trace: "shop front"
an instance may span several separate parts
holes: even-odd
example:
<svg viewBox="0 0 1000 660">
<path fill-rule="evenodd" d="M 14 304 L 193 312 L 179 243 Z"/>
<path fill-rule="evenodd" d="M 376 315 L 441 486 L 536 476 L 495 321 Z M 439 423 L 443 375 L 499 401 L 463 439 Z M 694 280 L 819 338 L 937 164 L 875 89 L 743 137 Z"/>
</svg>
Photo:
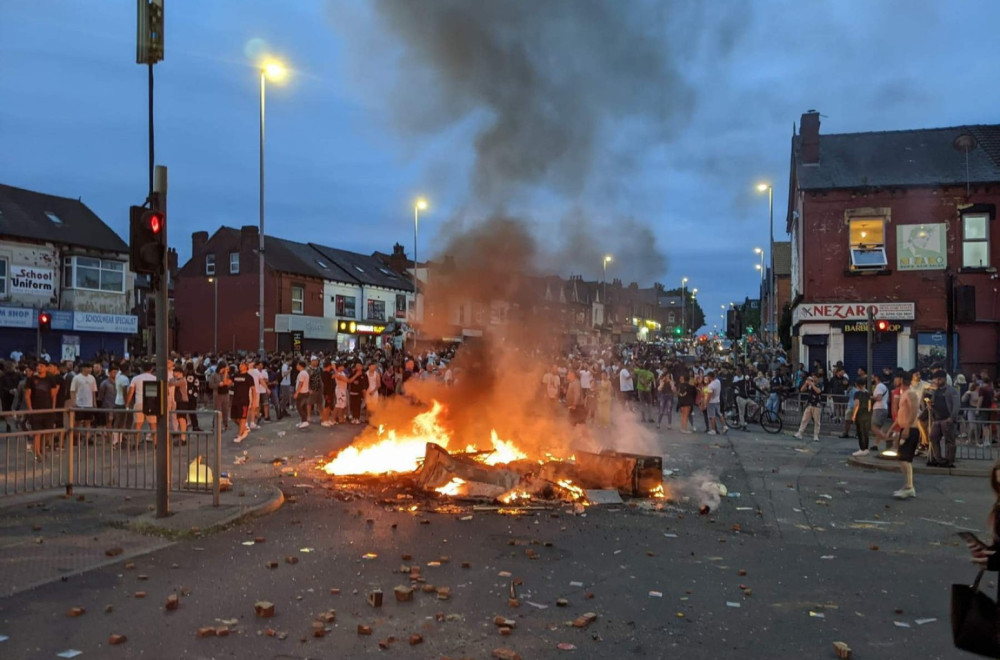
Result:
<svg viewBox="0 0 1000 660">
<path fill-rule="evenodd" d="M 362 322 L 351 320 L 337 320 L 337 350 L 341 352 L 348 352 L 367 347 L 384 348 L 383 336 L 387 328 L 386 324 L 381 322 Z"/>
<path fill-rule="evenodd" d="M 337 320 L 332 318 L 294 314 L 277 314 L 275 318 L 275 331 L 277 338 L 277 349 L 281 352 L 305 353 L 314 351 L 329 352 L 335 350 L 338 345 Z"/>
<path fill-rule="evenodd" d="M 874 307 L 875 319 L 889 321 L 885 331 L 876 331 L 872 345 L 872 368 L 879 372 L 885 367 L 911 369 L 915 363 L 913 324 L 915 317 L 915 304 L 907 302 L 846 302 L 842 303 L 800 303 L 793 311 L 793 325 L 799 350 L 799 361 L 811 369 L 818 363 L 829 375 L 835 363 L 842 362 L 848 374 L 854 376 L 858 368 L 867 366 L 868 334 L 868 307 Z"/>
</svg>

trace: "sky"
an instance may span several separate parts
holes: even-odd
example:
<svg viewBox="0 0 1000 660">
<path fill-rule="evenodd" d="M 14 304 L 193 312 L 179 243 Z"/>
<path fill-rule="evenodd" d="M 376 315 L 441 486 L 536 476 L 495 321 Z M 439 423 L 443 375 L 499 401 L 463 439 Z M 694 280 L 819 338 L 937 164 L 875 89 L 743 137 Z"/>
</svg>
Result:
<svg viewBox="0 0 1000 660">
<path fill-rule="evenodd" d="M 420 220 L 420 258 L 439 255 L 456 235 L 499 214 L 520 218 L 537 236 L 541 269 L 599 280 L 604 253 L 613 255 L 607 277 L 675 287 L 687 276 L 712 327 L 725 304 L 758 295 L 755 247 L 768 245 L 768 198 L 755 190 L 760 181 L 773 185 L 775 240 L 785 240 L 791 134 L 803 111 L 822 112 L 821 134 L 996 123 L 1000 86 L 995 85 L 994 27 L 1000 23 L 1000 3 L 984 0 L 814 0 L 721 0 L 707 4 L 696 0 L 566 0 L 475 3 L 465 0 L 295 1 L 235 0 L 166 0 L 165 60 L 155 66 L 156 163 L 169 167 L 168 238 L 183 262 L 189 257 L 191 232 L 258 223 L 259 59 L 264 52 L 280 56 L 291 68 L 286 81 L 268 84 L 266 134 L 266 233 L 368 253 L 402 243 L 412 255 L 414 198 L 422 194 L 430 203 Z M 135 61 L 135 3 L 36 0 L 0 3 L 0 183 L 81 199 L 125 239 L 129 205 L 143 203 L 147 184 L 147 74 Z"/>
</svg>

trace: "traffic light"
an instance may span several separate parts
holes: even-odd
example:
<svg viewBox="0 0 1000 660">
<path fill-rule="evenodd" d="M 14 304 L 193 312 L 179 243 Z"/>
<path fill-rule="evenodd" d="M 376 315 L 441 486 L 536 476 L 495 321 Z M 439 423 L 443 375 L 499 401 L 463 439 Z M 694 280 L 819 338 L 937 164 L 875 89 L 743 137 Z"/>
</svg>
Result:
<svg viewBox="0 0 1000 660">
<path fill-rule="evenodd" d="M 162 272 L 164 255 L 166 246 L 166 221 L 164 212 L 133 205 L 130 209 L 130 260 L 131 270 L 136 273 L 155 274 Z"/>
<path fill-rule="evenodd" d="M 674 334 L 680 336 L 683 332 L 682 326 L 676 326 L 674 330 Z"/>
<path fill-rule="evenodd" d="M 889 322 L 886 320 L 878 320 L 876 323 L 876 329 L 880 332 L 884 332 L 888 331 L 889 327 Z"/>
<path fill-rule="evenodd" d="M 43 310 L 39 312 L 38 319 L 38 327 L 40 331 L 45 332 L 49 331 L 51 328 L 51 314 L 48 312 Z"/>
</svg>

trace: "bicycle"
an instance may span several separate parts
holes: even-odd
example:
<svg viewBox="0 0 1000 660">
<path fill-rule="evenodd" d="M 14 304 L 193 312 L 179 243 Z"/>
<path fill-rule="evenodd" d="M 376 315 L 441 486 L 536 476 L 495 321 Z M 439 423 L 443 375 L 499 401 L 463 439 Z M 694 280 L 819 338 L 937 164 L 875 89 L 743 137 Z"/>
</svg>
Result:
<svg viewBox="0 0 1000 660">
<path fill-rule="evenodd" d="M 780 433 L 783 427 L 783 422 L 780 414 L 770 409 L 765 402 L 761 402 L 755 399 L 751 399 L 747 403 L 744 414 L 746 424 L 759 423 L 765 431 L 771 434 Z M 727 424 L 733 427 L 739 427 L 738 411 L 735 404 L 726 413 Z M 780 409 L 780 398 L 779 400 L 779 411 Z"/>
</svg>

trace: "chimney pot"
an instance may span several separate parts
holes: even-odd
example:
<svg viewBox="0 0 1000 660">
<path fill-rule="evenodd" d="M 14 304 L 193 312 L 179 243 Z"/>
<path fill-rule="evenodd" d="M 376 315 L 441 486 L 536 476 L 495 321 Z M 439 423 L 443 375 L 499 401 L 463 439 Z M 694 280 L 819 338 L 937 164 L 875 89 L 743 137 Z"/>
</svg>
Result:
<svg viewBox="0 0 1000 660">
<path fill-rule="evenodd" d="M 815 110 L 810 110 L 801 116 L 800 131 L 801 138 L 800 157 L 800 163 L 806 165 L 818 165 L 820 161 L 820 148 L 819 139 L 820 117 L 819 113 Z"/>
<path fill-rule="evenodd" d="M 192 232 L 192 256 L 201 255 L 208 240 L 209 235 L 207 231 Z"/>
</svg>

